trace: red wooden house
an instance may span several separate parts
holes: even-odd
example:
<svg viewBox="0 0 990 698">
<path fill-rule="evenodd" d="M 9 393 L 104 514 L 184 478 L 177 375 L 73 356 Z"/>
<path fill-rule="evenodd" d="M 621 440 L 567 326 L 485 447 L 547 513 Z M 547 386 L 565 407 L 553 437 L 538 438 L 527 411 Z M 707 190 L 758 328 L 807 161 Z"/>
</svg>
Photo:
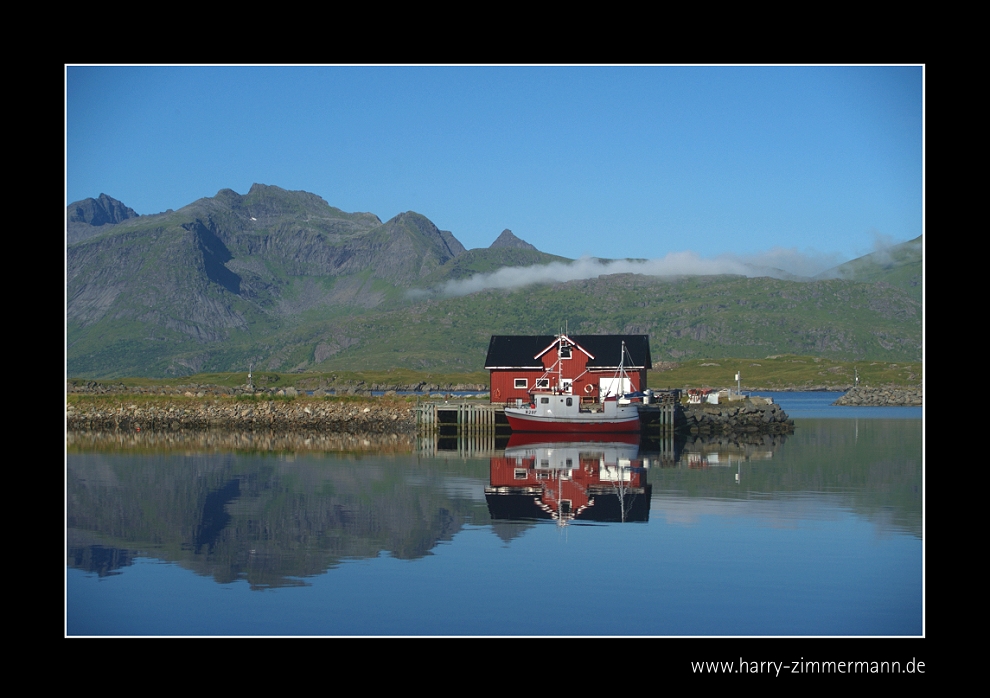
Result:
<svg viewBox="0 0 990 698">
<path fill-rule="evenodd" d="M 496 335 L 491 337 L 485 368 L 490 371 L 491 403 L 513 403 L 518 399 L 528 402 L 533 392 L 544 391 L 578 395 L 589 400 L 597 400 L 607 395 L 645 390 L 647 386 L 647 370 L 652 368 L 648 335 L 503 336 Z M 626 377 L 617 375 L 621 361 Z M 623 363 L 623 346 L 626 353 Z"/>
</svg>

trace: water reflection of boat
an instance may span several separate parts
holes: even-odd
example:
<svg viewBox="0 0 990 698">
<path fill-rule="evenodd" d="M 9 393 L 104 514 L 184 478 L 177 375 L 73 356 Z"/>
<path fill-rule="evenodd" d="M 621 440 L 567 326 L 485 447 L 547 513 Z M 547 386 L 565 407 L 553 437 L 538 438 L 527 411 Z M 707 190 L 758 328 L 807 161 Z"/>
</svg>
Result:
<svg viewBox="0 0 990 698">
<path fill-rule="evenodd" d="M 484 489 L 492 519 L 513 520 L 551 519 L 563 524 L 577 519 L 591 521 L 648 521 L 651 488 L 646 479 L 646 471 L 639 457 L 638 441 L 634 435 L 610 435 L 607 442 L 592 440 L 588 437 L 564 441 L 550 441 L 551 435 L 513 434 L 503 454 L 490 458 L 490 486 Z"/>
<path fill-rule="evenodd" d="M 567 444 L 571 445 L 589 443 L 596 443 L 601 445 L 616 444 L 623 444 L 634 446 L 633 452 L 638 454 L 640 439 L 640 435 L 636 433 L 585 434 L 579 433 L 562 435 L 534 432 L 513 432 L 506 443 L 506 453 L 516 453 L 518 448 L 542 446 L 552 448 Z"/>
</svg>

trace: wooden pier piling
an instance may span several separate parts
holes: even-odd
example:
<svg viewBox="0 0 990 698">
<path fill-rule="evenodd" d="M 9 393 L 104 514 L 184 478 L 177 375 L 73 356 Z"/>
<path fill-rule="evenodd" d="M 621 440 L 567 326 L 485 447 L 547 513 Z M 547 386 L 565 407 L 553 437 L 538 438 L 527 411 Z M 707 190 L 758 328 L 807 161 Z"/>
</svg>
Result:
<svg viewBox="0 0 990 698">
<path fill-rule="evenodd" d="M 457 433 L 474 432 L 495 432 L 498 426 L 507 425 L 502 405 L 472 402 L 446 402 L 423 402 L 416 407 L 416 420 L 419 431 L 424 433 L 438 430 L 443 427 L 454 429 Z"/>
</svg>

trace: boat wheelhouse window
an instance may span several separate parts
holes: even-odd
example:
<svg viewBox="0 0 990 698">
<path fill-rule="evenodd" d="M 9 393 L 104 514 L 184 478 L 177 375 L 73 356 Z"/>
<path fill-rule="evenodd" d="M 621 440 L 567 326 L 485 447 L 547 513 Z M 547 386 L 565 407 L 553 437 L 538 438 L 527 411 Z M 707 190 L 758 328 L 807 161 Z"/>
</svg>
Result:
<svg viewBox="0 0 990 698">
<path fill-rule="evenodd" d="M 514 378 L 514 388 L 521 389 L 526 389 L 528 386 L 528 380 L 525 378 Z"/>
<path fill-rule="evenodd" d="M 542 397 L 540 400 L 541 404 L 549 404 L 549 398 L 547 397 Z"/>
<path fill-rule="evenodd" d="M 541 388 L 545 389 L 549 389 L 549 378 L 539 378 L 541 379 L 536 379 L 535 384 L 535 388 L 539 389 Z"/>
<path fill-rule="evenodd" d="M 566 400 L 566 406 L 572 406 L 573 402 L 572 398 L 568 397 Z"/>
</svg>

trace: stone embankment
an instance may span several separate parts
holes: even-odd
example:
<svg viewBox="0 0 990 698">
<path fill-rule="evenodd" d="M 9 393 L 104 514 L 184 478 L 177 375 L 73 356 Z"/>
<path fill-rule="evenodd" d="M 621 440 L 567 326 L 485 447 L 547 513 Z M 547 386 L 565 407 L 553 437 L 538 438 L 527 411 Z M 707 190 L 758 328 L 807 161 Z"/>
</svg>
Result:
<svg viewBox="0 0 990 698">
<path fill-rule="evenodd" d="M 441 395 L 456 392 L 488 392 L 487 384 L 453 384 L 425 383 L 407 384 L 352 382 L 338 382 L 307 387 L 280 386 L 242 386 L 230 387 L 207 384 L 193 384 L 173 386 L 127 386 L 121 383 L 67 381 L 67 394 L 92 394 L 97 395 L 124 394 L 192 396 L 238 396 L 247 395 L 270 396 L 294 396 L 308 394 L 318 397 L 329 395 L 346 395 L 371 396 L 373 392 L 389 394 L 400 393 L 437 393 Z"/>
<path fill-rule="evenodd" d="M 276 432 L 370 434 L 409 434 L 415 432 L 415 415 L 411 406 L 404 402 L 378 398 L 358 401 L 290 400 L 192 400 L 187 399 L 156 400 L 153 404 L 123 399 L 118 405 L 109 406 L 102 402 L 68 402 L 66 409 L 67 428 L 71 431 L 167 431 L 217 429 L 240 431 L 266 430 Z"/>
<path fill-rule="evenodd" d="M 705 404 L 683 406 L 683 428 L 693 434 L 712 434 L 741 432 L 779 434 L 793 433 L 794 423 L 779 406 L 761 398 L 749 398 L 745 400 L 730 402 L 718 405 Z"/>
<path fill-rule="evenodd" d="M 842 406 L 921 406 L 923 402 L 922 388 L 878 387 L 871 387 L 859 386 L 851 389 L 832 404 Z"/>
</svg>

